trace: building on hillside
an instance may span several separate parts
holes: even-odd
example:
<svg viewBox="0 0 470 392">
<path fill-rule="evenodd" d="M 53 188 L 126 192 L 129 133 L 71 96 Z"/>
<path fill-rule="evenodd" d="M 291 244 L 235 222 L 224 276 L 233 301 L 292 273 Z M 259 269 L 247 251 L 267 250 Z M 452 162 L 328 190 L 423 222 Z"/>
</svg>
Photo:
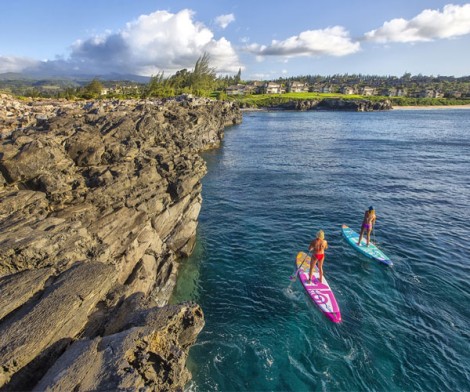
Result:
<svg viewBox="0 0 470 392">
<path fill-rule="evenodd" d="M 262 93 L 262 88 L 264 83 L 259 81 L 254 81 L 249 83 L 245 86 L 246 95 L 247 94 L 258 94 Z"/>
<path fill-rule="evenodd" d="M 341 94 L 348 95 L 352 95 L 356 93 L 356 91 L 353 87 L 349 86 L 342 86 L 339 91 Z"/>
<path fill-rule="evenodd" d="M 286 83 L 286 91 L 289 92 L 307 92 L 309 91 L 309 87 L 308 83 L 304 83 L 296 81 L 291 81 Z"/>
<path fill-rule="evenodd" d="M 256 94 L 258 91 L 258 87 L 255 86 L 251 84 L 246 84 L 244 90 L 246 95 Z"/>
<path fill-rule="evenodd" d="M 264 83 L 261 89 L 262 93 L 265 94 L 279 94 L 283 92 L 285 92 L 285 90 L 283 91 L 282 87 L 280 84 L 272 82 L 267 82 L 265 83 Z"/>
<path fill-rule="evenodd" d="M 445 95 L 444 94 L 437 90 L 427 89 L 423 89 L 415 94 L 415 97 L 420 98 L 441 98 Z"/>
<path fill-rule="evenodd" d="M 395 96 L 401 97 L 405 97 L 407 94 L 407 90 L 405 88 L 399 87 L 397 88 L 396 89 Z"/>
<path fill-rule="evenodd" d="M 322 86 L 320 84 L 316 83 L 312 84 L 314 85 L 310 85 L 309 90 L 309 92 L 314 92 L 319 93 L 321 92 L 321 88 Z"/>
<path fill-rule="evenodd" d="M 245 95 L 246 93 L 246 86 L 241 84 L 236 84 L 238 85 L 234 85 L 228 86 L 225 90 L 225 91 L 228 96 L 241 95 Z"/>
<path fill-rule="evenodd" d="M 461 91 L 449 91 L 451 92 L 447 92 L 444 96 L 448 98 L 461 98 L 463 94 L 462 93 Z"/>
<path fill-rule="evenodd" d="M 323 93 L 331 93 L 332 91 L 332 87 L 329 85 L 324 85 L 320 88 L 320 92 Z"/>
<path fill-rule="evenodd" d="M 399 88 L 394 87 L 390 88 L 385 88 L 379 91 L 379 95 L 391 97 L 402 97 L 406 95 L 406 90 L 402 88 Z"/>
<path fill-rule="evenodd" d="M 372 96 L 376 94 L 376 89 L 372 87 L 365 86 L 361 88 L 360 87 L 359 94 L 365 96 Z"/>
</svg>

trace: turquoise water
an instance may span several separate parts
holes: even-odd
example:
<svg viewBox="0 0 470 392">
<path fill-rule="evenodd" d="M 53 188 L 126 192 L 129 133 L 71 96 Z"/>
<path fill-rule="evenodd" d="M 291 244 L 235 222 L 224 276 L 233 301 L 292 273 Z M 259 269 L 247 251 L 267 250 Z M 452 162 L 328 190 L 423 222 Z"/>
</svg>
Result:
<svg viewBox="0 0 470 392">
<path fill-rule="evenodd" d="M 207 323 L 191 350 L 188 365 L 194 377 L 187 389 L 194 391 L 470 391 L 470 252 L 468 223 L 470 215 L 470 110 L 403 111 L 372 113 L 326 112 L 262 112 L 246 113 L 242 124 L 226 130 L 222 148 L 203 154 L 209 170 L 203 181 L 203 199 L 196 251 L 183 265 L 173 301 L 193 300 L 202 305 Z M 343 323 L 334 325 L 310 301 L 299 282 L 290 282 L 297 251 L 306 250 L 317 229 L 324 229 L 329 246 L 323 270 L 341 308 Z M 375 206 L 377 219 L 375 242 L 395 263 L 390 267 L 371 261 L 355 252 L 341 236 L 341 223 L 358 231 L 364 210 L 370 205 Z"/>
</svg>

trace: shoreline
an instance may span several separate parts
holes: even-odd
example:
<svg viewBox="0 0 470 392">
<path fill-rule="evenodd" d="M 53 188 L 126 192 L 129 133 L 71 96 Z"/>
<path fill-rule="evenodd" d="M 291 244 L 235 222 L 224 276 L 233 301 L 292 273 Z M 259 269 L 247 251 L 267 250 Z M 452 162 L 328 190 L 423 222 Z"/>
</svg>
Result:
<svg viewBox="0 0 470 392">
<path fill-rule="evenodd" d="M 460 110 L 470 110 L 470 104 L 466 104 L 464 105 L 421 105 L 399 106 L 394 106 L 389 110 L 401 110 L 405 111 L 416 110 L 449 110 L 453 109 Z M 257 108 L 240 108 L 241 113 L 248 112 L 253 112 L 272 111 L 277 110 L 275 111 L 284 110 L 281 109 Z M 340 109 L 336 111 L 341 111 Z"/>
<path fill-rule="evenodd" d="M 456 109 L 461 110 L 470 109 L 470 104 L 465 104 L 467 105 L 427 105 L 405 106 L 394 106 L 393 105 L 392 110 L 437 110 Z"/>
</svg>

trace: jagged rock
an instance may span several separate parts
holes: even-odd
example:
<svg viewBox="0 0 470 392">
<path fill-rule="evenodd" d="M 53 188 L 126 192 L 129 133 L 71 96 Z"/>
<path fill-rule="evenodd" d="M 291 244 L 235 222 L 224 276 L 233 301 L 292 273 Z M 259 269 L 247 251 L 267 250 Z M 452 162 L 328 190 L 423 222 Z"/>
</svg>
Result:
<svg viewBox="0 0 470 392">
<path fill-rule="evenodd" d="M 0 279 L 0 320 L 11 312 L 24 304 L 36 294 L 44 289 L 47 280 L 53 275 L 54 271 L 52 268 L 42 268 L 40 269 L 36 269 L 24 271 L 19 273 L 6 276 Z"/>
<path fill-rule="evenodd" d="M 164 308 L 155 308 L 132 313 L 132 319 L 121 319 L 118 331 L 110 335 L 89 340 L 80 340 L 74 343 L 46 374 L 33 390 L 38 391 L 76 391 L 147 390 L 164 391 L 183 390 L 184 385 L 190 378 L 190 374 L 185 368 L 186 350 L 195 340 L 204 323 L 201 309 L 196 305 L 185 305 L 181 306 L 168 306 Z"/>
<path fill-rule="evenodd" d="M 30 376 L 36 372 L 41 372 L 42 366 L 36 369 L 36 364 L 42 357 L 46 361 L 57 357 L 71 340 L 82 330 L 87 321 L 89 313 L 111 288 L 116 279 L 116 273 L 113 266 L 100 263 L 80 263 L 60 276 L 46 291 L 36 304 L 27 312 L 21 312 L 0 325 L 0 387 L 9 382 L 12 376 L 16 374 L 13 386 L 20 387 L 17 389 L 28 388 L 31 384 Z"/>
<path fill-rule="evenodd" d="M 241 122 L 241 112 L 235 104 L 188 97 L 166 100 L 69 102 L 65 101 L 18 101 L 0 94 L 0 364 L 0 384 L 6 390 L 29 390 L 47 373 L 36 389 L 72 390 L 117 389 L 181 390 L 190 375 L 184 367 L 188 345 L 192 343 L 203 324 L 202 310 L 194 305 L 158 308 L 167 304 L 176 282 L 180 257 L 189 255 L 194 247 L 198 217 L 201 207 L 201 180 L 207 170 L 199 152 L 219 145 L 226 126 Z"/>
<path fill-rule="evenodd" d="M 392 109 L 391 100 L 384 100 L 380 102 L 375 102 L 365 99 L 355 99 L 351 100 L 347 99 L 336 99 L 332 98 L 330 99 L 325 99 L 320 102 L 317 107 L 320 109 L 341 110 L 353 111 L 362 112 L 367 111 L 384 110 L 388 110 Z"/>
<path fill-rule="evenodd" d="M 374 102 L 366 99 L 353 99 L 331 98 L 326 98 L 322 99 L 293 100 L 280 104 L 269 106 L 269 109 L 296 110 L 302 111 L 313 110 L 328 110 L 351 111 L 355 111 L 360 112 L 367 111 L 388 110 L 392 109 L 391 101 L 386 99 L 378 102 Z"/>
</svg>

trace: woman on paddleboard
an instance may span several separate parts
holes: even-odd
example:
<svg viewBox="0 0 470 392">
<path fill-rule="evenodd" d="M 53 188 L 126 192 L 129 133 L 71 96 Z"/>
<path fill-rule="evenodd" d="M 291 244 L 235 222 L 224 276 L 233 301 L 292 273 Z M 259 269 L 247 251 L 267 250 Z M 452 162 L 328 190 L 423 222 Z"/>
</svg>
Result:
<svg viewBox="0 0 470 392">
<path fill-rule="evenodd" d="M 312 277 L 315 267 L 318 261 L 319 275 L 320 279 L 319 280 L 322 284 L 323 272 L 323 265 L 325 253 L 324 252 L 328 247 L 327 241 L 324 238 L 324 233 L 322 229 L 317 232 L 316 238 L 310 243 L 309 250 L 311 252 L 313 252 L 311 259 L 309 275 L 309 283 L 311 283 Z"/>
<path fill-rule="evenodd" d="M 366 231 L 367 235 L 366 239 L 367 245 L 368 246 L 369 246 L 370 240 L 370 235 L 371 233 L 376 220 L 376 215 L 374 210 L 372 206 L 371 205 L 367 211 L 365 211 L 364 218 L 362 224 L 358 242 L 357 245 L 360 245 L 364 232 Z"/>
</svg>

